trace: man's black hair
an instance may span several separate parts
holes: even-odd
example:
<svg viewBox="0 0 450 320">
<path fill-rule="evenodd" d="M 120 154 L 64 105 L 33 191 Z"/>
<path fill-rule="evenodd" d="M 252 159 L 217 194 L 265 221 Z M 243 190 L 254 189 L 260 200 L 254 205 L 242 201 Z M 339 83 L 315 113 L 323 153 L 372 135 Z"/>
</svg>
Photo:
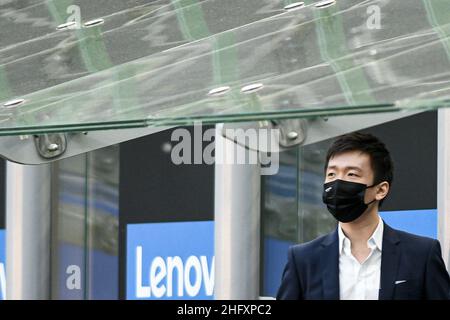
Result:
<svg viewBox="0 0 450 320">
<path fill-rule="evenodd" d="M 369 155 L 372 169 L 374 173 L 374 179 L 373 184 L 378 184 L 386 180 L 392 187 L 393 177 L 393 163 L 389 152 L 383 142 L 373 135 L 356 132 L 347 134 L 338 137 L 333 143 L 328 150 L 325 163 L 325 173 L 328 166 L 329 160 L 336 155 L 351 151 L 361 151 L 361 152 Z M 384 199 L 380 200 L 379 207 L 383 202 L 387 196 Z"/>
</svg>

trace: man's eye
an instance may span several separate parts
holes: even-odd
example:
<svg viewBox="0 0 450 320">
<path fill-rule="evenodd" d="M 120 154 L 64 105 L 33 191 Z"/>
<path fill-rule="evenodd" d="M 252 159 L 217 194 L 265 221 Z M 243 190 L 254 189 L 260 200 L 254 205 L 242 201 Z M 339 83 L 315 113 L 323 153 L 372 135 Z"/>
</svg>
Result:
<svg viewBox="0 0 450 320">
<path fill-rule="evenodd" d="M 347 175 L 352 176 L 358 177 L 358 175 L 354 173 L 350 173 Z"/>
<path fill-rule="evenodd" d="M 333 175 L 335 174 L 331 172 L 326 175 L 329 177 Z"/>
</svg>

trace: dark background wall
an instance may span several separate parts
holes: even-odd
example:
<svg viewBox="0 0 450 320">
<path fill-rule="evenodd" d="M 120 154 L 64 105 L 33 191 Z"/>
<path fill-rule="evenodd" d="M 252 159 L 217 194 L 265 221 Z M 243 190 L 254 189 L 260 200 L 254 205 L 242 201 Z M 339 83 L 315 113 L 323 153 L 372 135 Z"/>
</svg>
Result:
<svg viewBox="0 0 450 320">
<path fill-rule="evenodd" d="M 436 209 L 437 203 L 437 111 L 422 113 L 376 126 L 362 131 L 374 134 L 384 142 L 390 152 L 394 162 L 394 179 L 389 197 L 387 198 L 382 207 L 383 211 L 405 210 Z"/>
</svg>

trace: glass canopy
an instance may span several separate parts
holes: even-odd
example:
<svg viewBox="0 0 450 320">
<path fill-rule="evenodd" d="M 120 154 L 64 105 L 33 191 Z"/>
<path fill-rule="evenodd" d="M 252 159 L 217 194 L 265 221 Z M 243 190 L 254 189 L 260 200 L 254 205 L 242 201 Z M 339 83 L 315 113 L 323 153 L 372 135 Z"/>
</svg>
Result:
<svg viewBox="0 0 450 320">
<path fill-rule="evenodd" d="M 7 135 L 187 124 L 202 121 L 208 123 L 285 118 L 297 118 L 438 108 L 450 106 L 450 14 L 447 0 L 370 1 L 366 0 L 308 1 L 253 0 L 29 0 L 19 1 L 7 0 L 0 3 L 0 135 Z"/>
</svg>

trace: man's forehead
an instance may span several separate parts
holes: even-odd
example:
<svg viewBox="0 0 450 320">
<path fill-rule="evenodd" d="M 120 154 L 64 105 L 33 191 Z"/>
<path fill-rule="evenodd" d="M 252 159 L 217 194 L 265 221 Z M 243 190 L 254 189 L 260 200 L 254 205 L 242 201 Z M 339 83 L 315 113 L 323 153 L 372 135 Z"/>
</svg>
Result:
<svg viewBox="0 0 450 320">
<path fill-rule="evenodd" d="M 370 166 L 370 156 L 366 153 L 358 151 L 347 152 L 338 154 L 329 159 L 328 168 L 332 167 L 347 168 L 353 168 L 364 169 Z"/>
</svg>

